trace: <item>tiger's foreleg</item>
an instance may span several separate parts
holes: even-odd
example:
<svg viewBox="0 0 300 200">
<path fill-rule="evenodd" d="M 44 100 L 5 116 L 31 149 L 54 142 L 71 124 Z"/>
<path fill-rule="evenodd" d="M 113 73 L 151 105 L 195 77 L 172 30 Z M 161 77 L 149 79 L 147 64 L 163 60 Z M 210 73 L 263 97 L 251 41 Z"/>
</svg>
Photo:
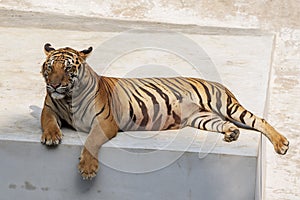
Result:
<svg viewBox="0 0 300 200">
<path fill-rule="evenodd" d="M 92 127 L 86 140 L 83 148 L 81 152 L 80 159 L 78 166 L 79 171 L 84 179 L 91 179 L 96 176 L 98 169 L 98 153 L 101 146 L 106 142 L 112 138 L 117 134 L 118 129 L 113 120 L 104 120 L 100 118 L 102 117 L 97 117 L 92 125 Z"/>
<path fill-rule="evenodd" d="M 61 142 L 63 135 L 61 132 L 59 122 L 60 124 L 60 120 L 59 118 L 51 108 L 49 105 L 45 104 L 43 109 L 42 111 L 41 120 L 41 124 L 43 132 L 42 136 L 41 137 L 41 143 L 48 145 L 57 145 Z"/>
<path fill-rule="evenodd" d="M 236 126 L 232 123 L 223 119 L 218 115 L 214 113 L 208 112 L 198 112 L 189 117 L 189 118 L 186 125 L 189 126 L 200 129 L 209 131 L 218 132 L 224 133 L 224 140 L 227 142 L 231 142 L 237 140 L 239 136 L 239 130 L 237 126 Z"/>
</svg>

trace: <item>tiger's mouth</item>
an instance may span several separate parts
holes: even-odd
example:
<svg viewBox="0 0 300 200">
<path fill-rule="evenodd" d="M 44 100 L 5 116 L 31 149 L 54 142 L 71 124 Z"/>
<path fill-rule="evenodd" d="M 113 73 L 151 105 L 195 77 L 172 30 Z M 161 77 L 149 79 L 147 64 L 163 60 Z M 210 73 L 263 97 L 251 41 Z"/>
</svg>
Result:
<svg viewBox="0 0 300 200">
<path fill-rule="evenodd" d="M 57 86 L 47 85 L 47 90 L 50 94 L 52 98 L 57 99 L 61 99 L 65 97 L 70 91 L 70 87 L 68 85 L 66 86 Z"/>
</svg>

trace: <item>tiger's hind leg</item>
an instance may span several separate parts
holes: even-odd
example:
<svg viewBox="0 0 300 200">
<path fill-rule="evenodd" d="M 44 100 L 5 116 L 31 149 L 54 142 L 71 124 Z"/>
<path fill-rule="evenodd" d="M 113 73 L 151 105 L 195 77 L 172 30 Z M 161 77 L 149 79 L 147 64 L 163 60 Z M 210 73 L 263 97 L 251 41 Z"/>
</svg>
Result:
<svg viewBox="0 0 300 200">
<path fill-rule="evenodd" d="M 289 148 L 289 141 L 282 135 L 276 130 L 265 120 L 256 116 L 237 103 L 234 104 L 232 104 L 232 106 L 228 108 L 227 115 L 228 113 L 227 117 L 231 119 L 246 125 L 262 133 L 270 140 L 274 147 L 275 150 L 278 154 L 285 155 Z"/>
<path fill-rule="evenodd" d="M 218 132 L 224 133 L 224 140 L 227 142 L 231 142 L 237 140 L 239 136 L 240 132 L 237 126 L 230 122 L 223 119 L 218 115 L 214 113 L 210 112 L 197 112 L 188 118 L 186 125 L 187 126 L 189 126 L 203 130 Z"/>
</svg>

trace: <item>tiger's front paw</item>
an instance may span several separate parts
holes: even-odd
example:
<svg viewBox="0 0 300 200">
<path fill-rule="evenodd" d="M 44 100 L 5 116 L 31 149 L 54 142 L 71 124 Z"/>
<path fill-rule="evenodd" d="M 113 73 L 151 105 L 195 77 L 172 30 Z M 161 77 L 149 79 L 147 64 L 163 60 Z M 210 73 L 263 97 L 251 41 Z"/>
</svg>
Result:
<svg viewBox="0 0 300 200">
<path fill-rule="evenodd" d="M 90 180 L 94 177 L 96 176 L 98 169 L 98 159 L 93 156 L 86 148 L 84 148 L 80 157 L 80 161 L 78 165 L 79 172 L 80 172 L 83 179 L 86 180 Z"/>
<path fill-rule="evenodd" d="M 46 129 L 43 133 L 41 137 L 41 143 L 45 144 L 49 146 L 53 145 L 57 145 L 61 142 L 63 135 L 60 130 L 61 129 L 56 129 L 50 130 L 52 129 Z"/>
</svg>

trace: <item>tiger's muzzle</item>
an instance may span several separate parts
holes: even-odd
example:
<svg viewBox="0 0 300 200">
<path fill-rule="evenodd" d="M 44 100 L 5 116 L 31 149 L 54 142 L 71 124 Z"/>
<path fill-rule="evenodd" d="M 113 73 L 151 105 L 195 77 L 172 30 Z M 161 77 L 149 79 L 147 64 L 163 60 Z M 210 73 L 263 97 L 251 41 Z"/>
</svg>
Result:
<svg viewBox="0 0 300 200">
<path fill-rule="evenodd" d="M 47 87 L 47 91 L 48 91 L 52 98 L 57 99 L 61 99 L 65 97 L 70 91 L 70 87 L 69 85 L 63 86 L 60 84 L 49 84 L 45 87 Z"/>
</svg>

